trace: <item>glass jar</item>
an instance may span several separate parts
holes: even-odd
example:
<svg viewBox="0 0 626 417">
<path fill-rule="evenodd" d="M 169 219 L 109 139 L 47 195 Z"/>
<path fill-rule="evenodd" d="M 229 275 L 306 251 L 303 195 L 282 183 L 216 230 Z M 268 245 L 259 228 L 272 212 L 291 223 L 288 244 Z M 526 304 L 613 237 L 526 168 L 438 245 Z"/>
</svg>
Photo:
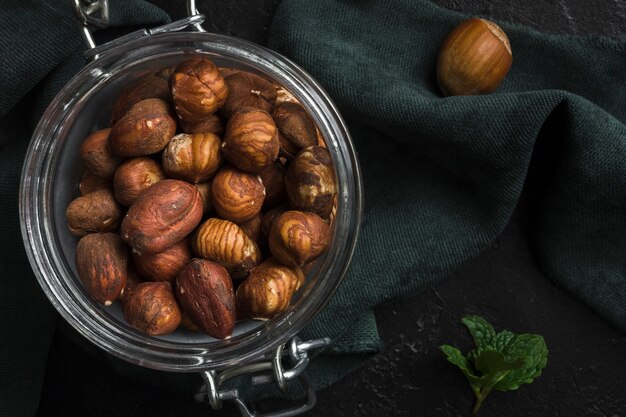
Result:
<svg viewBox="0 0 626 417">
<path fill-rule="evenodd" d="M 32 268 L 47 296 L 58 311 L 78 332 L 109 353 L 141 366 L 167 371 L 186 372 L 204 372 L 236 366 L 266 357 L 293 337 L 324 307 L 344 276 L 356 242 L 362 210 L 361 178 L 355 152 L 345 124 L 327 94 L 305 71 L 284 57 L 270 50 L 236 38 L 203 32 L 171 32 L 157 29 L 133 35 L 130 41 L 118 41 L 99 50 L 95 60 L 80 71 L 58 94 L 46 110 L 33 135 L 23 169 L 20 196 L 20 212 L 24 242 Z M 76 195 L 82 167 L 79 155 L 80 142 L 92 131 L 108 126 L 111 105 L 121 90 L 143 75 L 176 65 L 183 60 L 199 55 L 208 57 L 219 66 L 232 67 L 258 73 L 282 85 L 300 101 L 316 123 L 332 156 L 337 178 L 338 198 L 331 245 L 308 275 L 306 284 L 294 299 L 289 310 L 266 322 L 244 321 L 237 324 L 233 336 L 223 341 L 181 330 L 167 336 L 153 337 L 135 331 L 126 324 L 118 302 L 106 308 L 96 303 L 86 294 L 77 276 L 74 259 L 77 240 L 68 230 L 65 209 Z"/>
</svg>

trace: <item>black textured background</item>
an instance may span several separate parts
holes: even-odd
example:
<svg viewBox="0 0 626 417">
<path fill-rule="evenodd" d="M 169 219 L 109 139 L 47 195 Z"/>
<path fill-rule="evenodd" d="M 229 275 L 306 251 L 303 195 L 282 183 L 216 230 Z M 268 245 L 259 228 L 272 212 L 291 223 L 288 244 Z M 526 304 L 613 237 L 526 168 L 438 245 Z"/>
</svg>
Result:
<svg viewBox="0 0 626 417">
<path fill-rule="evenodd" d="M 317 407 L 308 416 L 469 416 L 473 395 L 464 377 L 445 360 L 437 348 L 441 343 L 451 343 L 466 350 L 470 348 L 470 338 L 458 320 L 466 314 L 481 314 L 499 329 L 544 334 L 551 355 L 543 375 L 533 383 L 513 392 L 491 394 L 480 412 L 481 416 L 626 416 L 626 336 L 606 323 L 585 306 L 557 287 L 538 270 L 529 250 L 524 232 L 525 217 L 524 200 L 532 197 L 525 194 L 514 218 L 502 235 L 488 250 L 440 284 L 417 296 L 380 307 L 376 314 L 385 347 L 384 352 L 374 357 L 363 367 L 319 394 Z M 190 395 L 169 392 L 152 386 L 142 385 L 118 375 L 58 335 L 52 347 L 39 417 L 66 416 L 236 416 L 238 411 L 227 405 L 220 413 L 212 412 L 206 405 L 194 403 Z M 546 32 L 576 35 L 624 36 L 626 32 L 626 0 L 435 0 L 442 6 L 459 11 L 527 25 Z M 207 16 L 206 30 L 240 37 L 262 44 L 266 42 L 267 30 L 280 0 L 200 0 L 197 8 Z M 184 1 L 151 0 L 177 18 L 184 17 Z M 284 405 L 280 400 L 259 404 L 260 412 Z"/>
</svg>

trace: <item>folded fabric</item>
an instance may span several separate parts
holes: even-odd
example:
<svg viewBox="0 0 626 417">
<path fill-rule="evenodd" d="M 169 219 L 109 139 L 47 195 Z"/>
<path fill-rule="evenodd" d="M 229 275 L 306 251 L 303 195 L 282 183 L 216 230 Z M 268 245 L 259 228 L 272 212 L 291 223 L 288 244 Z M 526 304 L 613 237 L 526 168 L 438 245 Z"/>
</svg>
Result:
<svg viewBox="0 0 626 417">
<path fill-rule="evenodd" d="M 542 271 L 622 329 L 626 329 L 626 86 L 626 40 L 556 36 L 513 25 L 502 24 L 512 43 L 513 66 L 502 86 L 491 96 L 442 97 L 434 76 L 439 47 L 449 31 L 467 16 L 442 9 L 427 1 L 286 0 L 282 2 L 271 27 L 269 45 L 305 68 L 325 87 L 346 118 L 364 171 L 365 215 L 356 252 L 346 278 L 326 308 L 304 332 L 304 337 L 330 336 L 336 341 L 334 351 L 353 353 L 376 346 L 375 329 L 353 333 L 353 324 L 372 314 L 374 305 L 413 294 L 441 279 L 487 247 L 500 234 L 516 206 L 528 175 L 540 175 L 542 180 L 533 182 L 529 237 Z M 322 386 L 342 373 L 341 362 L 333 358 L 334 367 L 326 367 L 322 356 L 313 365 L 328 370 L 317 374 Z M 541 160 L 533 160 L 533 151 L 538 145 L 546 149 Z"/>
<path fill-rule="evenodd" d="M 84 64 L 82 53 L 84 46 L 71 2 L 22 0 L 3 1 L 0 17 L 0 55 L 3 65 L 0 77 L 0 220 L 2 227 L 0 258 L 0 373 L 0 414 L 15 417 L 33 415 L 37 410 L 48 351 L 56 323 L 56 312 L 45 296 L 33 274 L 22 244 L 18 211 L 18 195 L 21 169 L 33 129 L 50 101 L 58 91 Z M 147 24 L 168 21 L 168 16 L 156 7 L 139 0 L 110 1 L 111 26 Z"/>
</svg>

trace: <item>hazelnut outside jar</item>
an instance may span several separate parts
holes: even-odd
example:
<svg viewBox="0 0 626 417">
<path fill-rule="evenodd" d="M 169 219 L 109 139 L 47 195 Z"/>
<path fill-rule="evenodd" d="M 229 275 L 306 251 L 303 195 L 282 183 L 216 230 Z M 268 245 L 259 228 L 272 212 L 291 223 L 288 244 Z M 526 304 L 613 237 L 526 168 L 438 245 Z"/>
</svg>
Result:
<svg viewBox="0 0 626 417">
<path fill-rule="evenodd" d="M 351 140 L 341 117 L 324 91 L 306 72 L 279 54 L 242 40 L 199 30 L 203 17 L 195 14 L 157 29 L 139 31 L 113 43 L 101 45 L 85 52 L 91 62 L 62 89 L 46 110 L 33 135 L 23 169 L 20 190 L 20 213 L 24 243 L 32 267 L 45 293 L 62 316 L 86 338 L 107 352 L 133 363 L 162 371 L 200 373 L 209 387 L 207 398 L 213 407 L 219 408 L 221 400 L 217 394 L 230 369 L 263 363 L 271 375 L 272 359 L 299 343 L 296 334 L 324 307 L 345 274 L 356 242 L 362 209 L 360 172 Z M 319 259 L 286 311 L 266 322 L 239 320 L 230 339 L 219 340 L 202 333 L 180 330 L 164 336 L 148 336 L 133 329 L 125 320 L 122 306 L 119 302 L 105 308 L 89 298 L 79 279 L 74 261 L 77 240 L 68 229 L 65 211 L 70 201 L 79 195 L 78 187 L 81 177 L 80 142 L 91 133 L 109 125 L 112 107 L 120 93 L 146 75 L 172 67 L 192 57 L 207 57 L 220 67 L 236 68 L 258 74 L 289 91 L 309 113 L 324 138 L 334 164 L 337 184 L 337 211 L 331 233 L 331 246 Z M 285 361 L 284 374 L 291 378 L 298 375 L 306 365 L 308 358 L 292 373 Z M 297 345 L 305 350 L 326 345 L 327 339 Z M 309 389 L 307 403 L 292 414 L 305 411 L 314 401 L 314 393 Z M 92 18 L 82 10 L 85 35 Z M 236 399 L 244 416 L 247 409 L 241 399 Z M 189 1 L 189 10 L 195 10 L 194 1 Z"/>
</svg>

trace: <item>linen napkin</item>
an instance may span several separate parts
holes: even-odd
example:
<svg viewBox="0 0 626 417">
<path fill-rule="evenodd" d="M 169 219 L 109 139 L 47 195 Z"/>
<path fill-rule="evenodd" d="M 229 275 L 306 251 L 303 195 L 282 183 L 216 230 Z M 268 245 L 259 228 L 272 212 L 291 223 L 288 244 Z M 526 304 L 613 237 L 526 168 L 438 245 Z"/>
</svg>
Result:
<svg viewBox="0 0 626 417">
<path fill-rule="evenodd" d="M 346 118 L 363 170 L 365 197 L 365 214 L 360 238 L 348 275 L 326 308 L 303 333 L 305 337 L 331 336 L 336 342 L 333 351 L 349 353 L 369 351 L 377 346 L 372 309 L 375 305 L 411 295 L 437 282 L 490 245 L 507 225 L 529 175 L 540 176 L 540 181 L 533 181 L 529 237 L 535 255 L 544 273 L 619 327 L 626 330 L 626 40 L 549 35 L 521 26 L 501 24 L 511 41 L 514 64 L 499 90 L 487 96 L 443 97 L 436 84 L 436 64 L 440 45 L 450 30 L 468 16 L 445 10 L 425 0 L 364 1 L 352 0 L 284 0 L 271 26 L 269 45 L 301 65 L 323 85 Z M 335 358 L 320 377 L 326 385 L 342 373 L 341 362 Z M 532 155 L 538 146 L 545 148 L 540 161 Z"/>
</svg>

